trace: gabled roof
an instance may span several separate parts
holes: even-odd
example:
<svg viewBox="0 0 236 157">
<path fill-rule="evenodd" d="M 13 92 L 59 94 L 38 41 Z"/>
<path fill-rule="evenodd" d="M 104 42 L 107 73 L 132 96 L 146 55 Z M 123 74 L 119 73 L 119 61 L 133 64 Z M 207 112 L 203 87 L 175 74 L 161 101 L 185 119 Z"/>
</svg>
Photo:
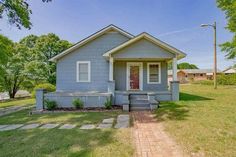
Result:
<svg viewBox="0 0 236 157">
<path fill-rule="evenodd" d="M 184 58 L 186 55 L 185 53 L 175 48 L 160 40 L 156 38 L 145 32 L 144 32 L 140 34 L 124 43 L 110 50 L 104 54 L 103 55 L 104 57 L 108 57 L 112 54 L 123 48 L 124 48 L 139 40 L 144 38 L 161 47 L 164 49 L 168 50 L 169 52 L 177 55 L 178 59 Z"/>
<path fill-rule="evenodd" d="M 71 52 L 76 49 L 82 46 L 98 37 L 106 33 L 107 32 L 112 31 L 110 30 L 116 31 L 122 34 L 131 39 L 131 38 L 135 37 L 133 35 L 127 32 L 116 26 L 111 24 L 111 25 L 108 26 L 100 30 L 84 39 L 80 41 L 64 51 L 50 59 L 49 61 L 56 61 L 60 58 Z"/>
</svg>

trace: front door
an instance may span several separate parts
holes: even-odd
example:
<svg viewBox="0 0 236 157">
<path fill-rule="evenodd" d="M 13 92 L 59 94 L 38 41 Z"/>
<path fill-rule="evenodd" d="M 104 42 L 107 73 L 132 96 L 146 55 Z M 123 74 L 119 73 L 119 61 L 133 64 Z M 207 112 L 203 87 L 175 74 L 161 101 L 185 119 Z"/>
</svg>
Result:
<svg viewBox="0 0 236 157">
<path fill-rule="evenodd" d="M 139 75 L 139 68 L 141 67 L 134 65 L 132 66 L 130 66 L 130 89 L 133 90 L 139 90 L 139 78 L 140 80 Z"/>
<path fill-rule="evenodd" d="M 141 90 L 142 74 L 141 75 L 142 71 L 142 64 L 140 63 L 128 63 L 128 80 L 127 78 L 128 82 L 128 90 Z"/>
</svg>

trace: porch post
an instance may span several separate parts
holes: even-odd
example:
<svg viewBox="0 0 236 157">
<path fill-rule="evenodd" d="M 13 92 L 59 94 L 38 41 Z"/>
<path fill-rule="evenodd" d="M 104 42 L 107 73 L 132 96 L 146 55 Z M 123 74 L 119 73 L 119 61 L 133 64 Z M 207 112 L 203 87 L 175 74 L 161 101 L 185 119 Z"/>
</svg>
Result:
<svg viewBox="0 0 236 157">
<path fill-rule="evenodd" d="M 110 57 L 109 60 L 109 81 L 113 81 L 113 61 L 114 63 L 113 57 Z"/>
<path fill-rule="evenodd" d="M 173 77 L 173 80 L 171 81 L 177 81 L 177 57 L 174 57 L 172 63 L 172 71 L 173 75 L 172 73 Z"/>
</svg>

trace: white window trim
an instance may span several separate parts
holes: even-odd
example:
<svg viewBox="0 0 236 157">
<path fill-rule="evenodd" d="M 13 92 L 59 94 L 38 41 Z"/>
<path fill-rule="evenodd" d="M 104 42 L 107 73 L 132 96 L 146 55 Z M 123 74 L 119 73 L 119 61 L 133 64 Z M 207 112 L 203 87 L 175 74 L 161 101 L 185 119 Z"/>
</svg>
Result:
<svg viewBox="0 0 236 157">
<path fill-rule="evenodd" d="M 129 78 L 130 74 L 130 66 L 133 65 L 138 65 L 140 67 L 139 74 L 139 80 L 140 78 L 139 85 L 140 89 L 138 90 L 143 90 L 143 63 L 141 62 L 127 62 L 126 71 L 126 90 L 131 90 L 130 87 L 130 76 Z"/>
<path fill-rule="evenodd" d="M 79 82 L 91 82 L 91 65 L 90 61 L 77 61 L 76 66 L 76 81 Z M 84 81 L 85 80 L 80 81 L 82 80 L 79 80 L 79 64 L 81 63 L 87 63 L 88 65 L 88 80 Z"/>
<path fill-rule="evenodd" d="M 151 63 L 147 63 L 147 84 L 161 84 L 161 63 L 159 62 L 155 62 Z M 158 68 L 159 72 L 159 81 L 157 82 L 150 82 L 149 79 L 149 73 L 150 73 L 149 69 L 149 65 L 159 65 L 159 70 Z"/>
</svg>

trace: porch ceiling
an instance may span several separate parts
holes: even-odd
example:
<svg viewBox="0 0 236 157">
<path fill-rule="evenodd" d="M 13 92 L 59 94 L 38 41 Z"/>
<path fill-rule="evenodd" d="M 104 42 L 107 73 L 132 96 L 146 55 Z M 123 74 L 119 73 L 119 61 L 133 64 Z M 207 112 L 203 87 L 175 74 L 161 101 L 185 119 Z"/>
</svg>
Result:
<svg viewBox="0 0 236 157">
<path fill-rule="evenodd" d="M 172 58 L 114 58 L 114 61 L 167 61 L 168 62 L 172 60 Z"/>
</svg>

